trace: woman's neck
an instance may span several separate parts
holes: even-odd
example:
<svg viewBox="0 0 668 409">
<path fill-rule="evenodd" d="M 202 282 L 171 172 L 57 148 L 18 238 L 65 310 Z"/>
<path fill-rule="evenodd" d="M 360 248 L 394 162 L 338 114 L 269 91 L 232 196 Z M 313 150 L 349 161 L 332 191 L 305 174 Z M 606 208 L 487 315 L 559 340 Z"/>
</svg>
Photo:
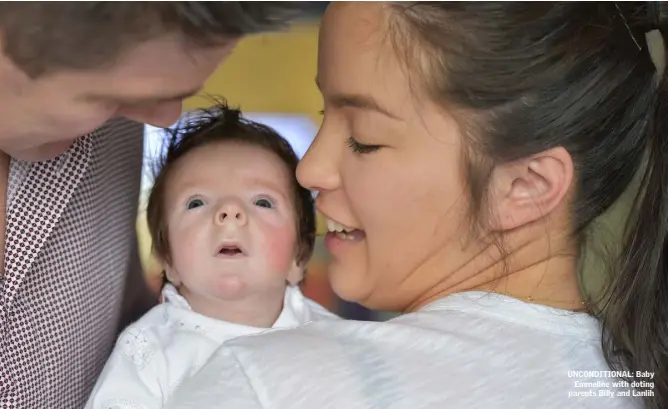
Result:
<svg viewBox="0 0 668 409">
<path fill-rule="evenodd" d="M 577 311 L 586 309 L 580 290 L 573 259 L 569 258 L 559 258 L 555 257 L 538 264 L 519 270 L 500 279 L 489 282 L 474 289 L 478 290 L 499 293 L 528 302 L 539 304 L 561 309 Z"/>
<path fill-rule="evenodd" d="M 551 236 L 541 229 L 537 231 L 512 234 L 504 238 L 504 248 L 508 253 L 501 252 L 497 246 L 488 246 L 479 252 L 462 266 L 438 282 L 414 300 L 406 310 L 414 311 L 440 298 L 455 293 L 467 291 L 485 291 L 499 293 L 525 301 L 561 309 L 577 311 L 586 309 L 580 290 L 577 274 L 577 248 L 570 238 Z"/>
</svg>

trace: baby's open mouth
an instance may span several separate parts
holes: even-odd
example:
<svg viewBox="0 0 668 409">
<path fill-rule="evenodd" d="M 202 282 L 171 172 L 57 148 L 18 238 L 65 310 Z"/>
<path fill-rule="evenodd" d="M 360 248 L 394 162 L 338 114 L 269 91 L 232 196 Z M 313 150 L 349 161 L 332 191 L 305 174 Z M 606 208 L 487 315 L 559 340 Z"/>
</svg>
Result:
<svg viewBox="0 0 668 409">
<path fill-rule="evenodd" d="M 241 250 L 236 247 L 231 247 L 227 248 L 221 248 L 219 252 L 219 254 L 230 255 L 242 254 Z"/>
<path fill-rule="evenodd" d="M 243 249 L 237 245 L 231 244 L 227 244 L 220 246 L 217 252 L 217 256 L 230 257 L 241 256 L 245 255 L 245 253 Z"/>
</svg>

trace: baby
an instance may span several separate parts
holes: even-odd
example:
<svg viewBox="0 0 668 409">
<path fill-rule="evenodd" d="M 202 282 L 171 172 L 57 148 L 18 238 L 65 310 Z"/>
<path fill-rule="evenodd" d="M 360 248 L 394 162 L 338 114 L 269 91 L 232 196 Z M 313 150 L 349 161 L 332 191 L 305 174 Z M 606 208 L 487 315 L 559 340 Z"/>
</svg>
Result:
<svg viewBox="0 0 668 409">
<path fill-rule="evenodd" d="M 299 186 L 295 177 L 298 159 L 288 143 L 270 128 L 241 118 L 241 112 L 220 105 L 200 120 L 175 133 L 162 160 L 148 203 L 147 216 L 155 254 L 162 264 L 167 280 L 162 293 L 164 301 L 123 331 L 87 403 L 87 408 L 160 408 L 183 379 L 192 375 L 223 342 L 229 339 L 273 329 L 294 327 L 314 320 L 338 318 L 322 307 L 303 296 L 298 287 L 314 246 L 315 220 L 313 200 L 309 191 Z"/>
</svg>

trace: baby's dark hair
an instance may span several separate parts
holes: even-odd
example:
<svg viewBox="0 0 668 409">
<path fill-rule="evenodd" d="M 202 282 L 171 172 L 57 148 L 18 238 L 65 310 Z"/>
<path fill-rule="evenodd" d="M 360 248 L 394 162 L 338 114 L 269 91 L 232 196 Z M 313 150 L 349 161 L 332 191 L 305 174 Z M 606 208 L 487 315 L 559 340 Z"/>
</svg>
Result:
<svg viewBox="0 0 668 409">
<path fill-rule="evenodd" d="M 291 194 L 296 217 L 297 247 L 296 261 L 302 266 L 307 263 L 313 252 L 316 228 L 314 202 L 310 191 L 300 186 L 295 175 L 299 159 L 288 142 L 270 127 L 243 118 L 240 110 L 231 108 L 223 101 L 219 101 L 215 106 L 195 112 L 195 120 L 183 120 L 173 129 L 167 130 L 169 137 L 154 170 L 154 182 L 147 205 L 147 217 L 148 227 L 152 240 L 152 252 L 160 260 L 167 263 L 171 262 L 170 244 L 168 238 L 168 226 L 165 221 L 165 193 L 170 174 L 177 163 L 190 152 L 203 146 L 220 143 L 233 143 L 244 144 L 261 148 L 276 155 L 285 165 L 292 178 L 291 183 Z"/>
</svg>

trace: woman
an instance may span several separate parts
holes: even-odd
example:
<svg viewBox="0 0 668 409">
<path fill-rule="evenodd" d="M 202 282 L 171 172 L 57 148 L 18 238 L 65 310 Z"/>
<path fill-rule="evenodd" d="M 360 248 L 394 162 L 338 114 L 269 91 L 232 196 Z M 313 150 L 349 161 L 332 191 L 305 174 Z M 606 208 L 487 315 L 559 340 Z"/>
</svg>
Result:
<svg viewBox="0 0 668 409">
<path fill-rule="evenodd" d="M 659 15 L 652 5 L 625 3 L 334 3 L 327 11 L 321 28 L 318 77 L 326 111 L 322 128 L 297 172 L 302 185 L 318 191 L 317 207 L 331 222 L 327 245 L 334 258 L 328 275 L 339 296 L 375 309 L 402 311 L 405 315 L 385 323 L 353 322 L 312 323 L 302 328 L 239 339 L 224 346 L 194 378 L 185 382 L 171 408 L 411 409 L 422 408 L 664 408 L 668 406 L 666 227 L 668 222 L 668 97 L 663 76 L 663 46 L 658 30 Z M 599 307 L 579 290 L 577 267 L 584 229 L 621 197 L 648 153 L 644 191 L 610 290 Z M 639 384 L 635 389 L 620 383 L 617 375 Z"/>
</svg>

